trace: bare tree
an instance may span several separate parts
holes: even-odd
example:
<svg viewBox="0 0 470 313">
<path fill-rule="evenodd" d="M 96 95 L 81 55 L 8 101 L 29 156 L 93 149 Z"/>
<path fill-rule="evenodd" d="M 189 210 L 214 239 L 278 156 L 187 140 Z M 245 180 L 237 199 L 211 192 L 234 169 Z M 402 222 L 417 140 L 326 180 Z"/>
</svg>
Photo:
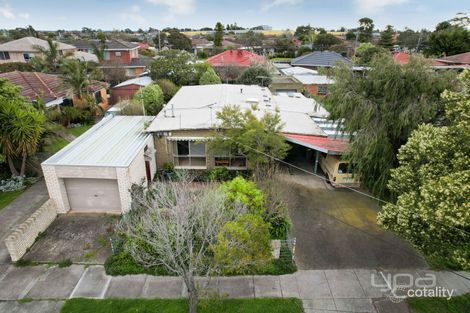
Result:
<svg viewBox="0 0 470 313">
<path fill-rule="evenodd" d="M 216 242 L 219 232 L 225 224 L 243 211 L 244 207 L 240 204 L 231 205 L 230 209 L 226 208 L 227 198 L 222 190 L 213 185 L 192 183 L 187 174 L 183 174 L 178 180 L 164 183 L 158 182 L 148 187 L 134 185 L 132 192 L 133 204 L 132 210 L 122 218 L 119 228 L 127 237 L 126 248 L 137 262 L 147 267 L 163 266 L 169 271 L 182 277 L 188 291 L 190 305 L 189 312 L 196 313 L 199 291 L 195 283 L 195 276 L 209 276 L 218 273 L 220 269 L 211 256 L 211 245 Z"/>
</svg>

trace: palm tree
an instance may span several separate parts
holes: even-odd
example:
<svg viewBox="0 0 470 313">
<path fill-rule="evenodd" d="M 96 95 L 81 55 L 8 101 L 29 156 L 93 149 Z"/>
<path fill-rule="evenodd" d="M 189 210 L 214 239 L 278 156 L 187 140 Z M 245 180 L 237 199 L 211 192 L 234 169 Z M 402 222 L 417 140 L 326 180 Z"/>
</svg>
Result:
<svg viewBox="0 0 470 313">
<path fill-rule="evenodd" d="M 62 74 L 61 77 L 63 82 L 65 86 L 71 89 L 78 99 L 83 99 L 83 94 L 87 92 L 88 87 L 91 82 L 91 75 L 89 67 L 87 62 L 79 60 L 68 60 L 62 64 L 61 69 Z"/>
<path fill-rule="evenodd" d="M 73 52 L 67 52 L 66 54 L 62 55 L 58 47 L 58 43 L 54 41 L 50 36 L 47 40 L 48 47 L 44 47 L 37 45 L 34 46 L 34 48 L 38 54 L 42 57 L 33 59 L 38 59 L 41 64 L 42 62 L 44 66 L 43 70 L 50 71 L 56 71 L 65 58 L 73 55 Z M 40 68 L 39 64 L 36 64 L 36 67 Z M 35 62 L 38 63 L 38 61 Z"/>
<path fill-rule="evenodd" d="M 97 57 L 99 62 L 103 61 L 105 58 L 105 49 L 107 48 L 106 41 L 106 37 L 104 33 L 100 33 L 98 34 L 99 42 L 97 46 L 95 43 L 92 43 L 93 52 Z"/>
<path fill-rule="evenodd" d="M 42 134 L 44 131 L 44 126 L 45 118 L 44 113 L 37 110 L 20 99 L 0 99 L 0 122 L 2 126 L 0 130 L 0 152 L 6 157 L 11 172 L 13 176 L 25 176 L 25 171 L 27 157 L 35 153 Z M 12 160 L 18 156 L 22 159 L 20 171 L 19 174 Z"/>
</svg>

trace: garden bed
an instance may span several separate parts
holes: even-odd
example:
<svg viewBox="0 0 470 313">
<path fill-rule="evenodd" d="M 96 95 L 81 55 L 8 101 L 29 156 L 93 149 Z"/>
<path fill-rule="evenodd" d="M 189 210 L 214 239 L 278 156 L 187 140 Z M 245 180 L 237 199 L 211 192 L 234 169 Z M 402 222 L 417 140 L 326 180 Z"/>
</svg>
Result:
<svg viewBox="0 0 470 313">
<path fill-rule="evenodd" d="M 173 300 L 153 299 L 149 300 L 145 299 L 111 299 L 105 300 L 83 299 L 79 298 L 67 300 L 61 310 L 61 313 L 105 313 L 118 312 L 122 313 L 133 312 L 150 312 L 187 313 L 189 308 L 187 300 L 183 299 Z M 198 312 L 203 313 L 217 313 L 221 312 L 228 313 L 259 313 L 268 311 L 272 313 L 302 313 L 303 311 L 301 300 L 292 298 L 278 299 L 273 299 L 267 298 L 265 299 L 230 299 L 204 300 L 200 301 L 198 308 Z"/>
</svg>

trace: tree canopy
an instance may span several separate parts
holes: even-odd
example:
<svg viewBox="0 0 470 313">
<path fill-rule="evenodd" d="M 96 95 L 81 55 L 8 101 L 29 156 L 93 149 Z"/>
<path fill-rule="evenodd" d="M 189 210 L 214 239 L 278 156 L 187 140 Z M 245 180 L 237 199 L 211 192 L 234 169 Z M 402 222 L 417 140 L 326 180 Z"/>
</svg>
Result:
<svg viewBox="0 0 470 313">
<path fill-rule="evenodd" d="M 219 47 L 223 46 L 222 45 L 224 32 L 224 27 L 222 23 L 218 22 L 217 22 L 215 26 L 214 42 L 214 46 Z"/>
<path fill-rule="evenodd" d="M 373 20 L 367 17 L 366 17 L 359 19 L 359 27 L 358 29 L 359 33 L 358 40 L 361 42 L 370 42 L 372 39 L 372 35 L 374 27 L 374 25 Z"/>
<path fill-rule="evenodd" d="M 424 51 L 426 55 L 431 56 L 435 56 L 439 57 L 444 56 L 448 56 L 463 53 L 470 51 L 470 31 L 463 27 L 451 24 L 447 22 L 444 22 L 437 25 L 435 31 L 430 34 L 428 41 L 427 47 Z"/>
<path fill-rule="evenodd" d="M 386 49 L 390 50 L 393 48 L 394 42 L 394 34 L 395 32 L 392 25 L 387 25 L 385 30 L 381 32 L 380 36 L 379 45 L 380 46 Z"/>
<path fill-rule="evenodd" d="M 359 46 L 356 50 L 356 58 L 357 56 L 356 64 L 364 66 L 368 66 L 374 57 L 382 53 L 386 53 L 388 51 L 384 49 L 384 48 L 373 45 L 372 43 L 367 42 L 365 43 L 361 43 Z"/>
<path fill-rule="evenodd" d="M 212 67 L 209 67 L 199 80 L 199 84 L 201 85 L 220 84 L 221 84 L 221 80 L 219 76 L 217 75 Z"/>
<path fill-rule="evenodd" d="M 191 40 L 187 36 L 180 32 L 176 30 L 171 30 L 167 38 L 168 43 L 171 47 L 173 49 L 181 50 L 185 50 L 189 52 L 192 51 L 192 45 Z"/>
<path fill-rule="evenodd" d="M 320 50 L 328 50 L 331 46 L 336 45 L 338 45 L 342 43 L 341 39 L 340 39 L 335 36 L 331 34 L 325 33 L 321 33 L 316 36 L 314 43 L 315 47 L 315 49 Z"/>
<path fill-rule="evenodd" d="M 264 67 L 260 66 L 253 66 L 243 71 L 239 78 L 237 79 L 237 83 L 241 84 L 250 85 L 269 86 L 272 80 L 270 72 Z"/>
<path fill-rule="evenodd" d="M 150 68 L 150 75 L 153 80 L 167 79 L 180 86 L 194 84 L 195 71 L 193 66 L 190 62 L 192 57 L 187 53 L 183 51 L 171 50 L 164 51 L 159 54 L 160 57 L 151 63 Z"/>
<path fill-rule="evenodd" d="M 461 92 L 445 91 L 442 96 L 446 104 L 446 126 L 438 127 L 428 124 L 422 125 L 412 133 L 407 143 L 400 148 L 398 156 L 399 167 L 391 171 L 391 179 L 388 186 L 398 196 L 395 204 L 388 204 L 384 206 L 378 217 L 379 223 L 386 228 L 394 231 L 409 240 L 431 258 L 443 258 L 447 260 L 447 266 L 470 270 L 470 204 L 467 199 L 470 191 L 470 70 L 467 70 L 460 76 L 465 86 Z"/>
<path fill-rule="evenodd" d="M 158 114 L 162 108 L 164 103 L 164 96 L 162 90 L 158 84 L 151 84 L 140 89 L 134 94 L 133 101 L 139 103 L 143 103 L 145 110 L 146 115 L 154 115 L 154 116 Z"/>
<path fill-rule="evenodd" d="M 391 55 L 381 55 L 371 61 L 371 69 L 364 74 L 354 73 L 350 67 L 342 65 L 335 68 L 334 75 L 336 83 L 330 88 L 330 94 L 326 101 L 331 113 L 331 118 L 340 121 L 346 132 L 353 135 L 350 151 L 344 156 L 354 164 L 361 178 L 361 182 L 374 193 L 378 195 L 383 195 L 387 194 L 386 186 L 390 176 L 390 170 L 398 165 L 396 155 L 399 149 L 407 140 L 410 134 L 419 124 L 434 121 L 440 116 L 443 106 L 440 94 L 446 89 L 451 89 L 456 83 L 451 72 L 436 72 L 429 68 L 425 60 L 419 57 L 412 57 L 407 65 L 396 65 Z"/>
</svg>

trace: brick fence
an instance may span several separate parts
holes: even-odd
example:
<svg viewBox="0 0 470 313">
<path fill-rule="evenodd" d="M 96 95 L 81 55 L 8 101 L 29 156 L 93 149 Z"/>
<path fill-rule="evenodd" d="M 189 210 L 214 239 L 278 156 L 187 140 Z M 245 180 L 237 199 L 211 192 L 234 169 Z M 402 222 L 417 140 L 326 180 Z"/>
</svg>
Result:
<svg viewBox="0 0 470 313">
<path fill-rule="evenodd" d="M 33 244 L 39 233 L 45 231 L 52 222 L 56 218 L 57 214 L 55 206 L 52 200 L 49 199 L 27 219 L 22 223 L 14 227 L 12 231 L 5 240 L 6 246 L 10 254 L 12 261 L 16 262 L 22 257 Z"/>
</svg>

